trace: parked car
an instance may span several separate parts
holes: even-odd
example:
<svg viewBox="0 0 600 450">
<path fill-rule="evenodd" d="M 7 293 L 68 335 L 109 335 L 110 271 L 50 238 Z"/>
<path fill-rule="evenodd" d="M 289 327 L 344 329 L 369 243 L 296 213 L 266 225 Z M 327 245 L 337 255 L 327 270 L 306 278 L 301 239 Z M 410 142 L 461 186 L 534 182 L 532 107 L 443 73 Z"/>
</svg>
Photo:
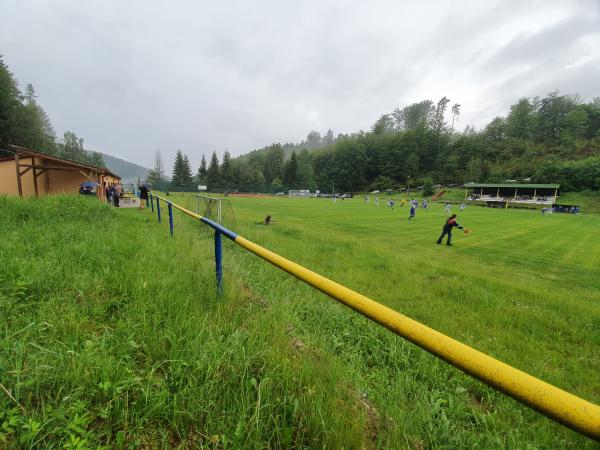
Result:
<svg viewBox="0 0 600 450">
<path fill-rule="evenodd" d="M 98 184 L 94 182 L 90 181 L 87 181 L 80 184 L 79 193 L 79 194 L 84 195 L 91 195 L 95 196 L 97 191 Z"/>
</svg>

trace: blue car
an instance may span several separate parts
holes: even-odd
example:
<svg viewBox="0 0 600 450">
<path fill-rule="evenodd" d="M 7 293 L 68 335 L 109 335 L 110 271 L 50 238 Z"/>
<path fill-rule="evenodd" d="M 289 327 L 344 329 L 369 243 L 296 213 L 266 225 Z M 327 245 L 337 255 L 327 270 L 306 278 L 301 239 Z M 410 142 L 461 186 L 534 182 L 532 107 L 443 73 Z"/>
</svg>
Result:
<svg viewBox="0 0 600 450">
<path fill-rule="evenodd" d="M 82 183 L 81 184 L 79 190 L 79 194 L 84 195 L 91 195 L 95 196 L 97 191 L 98 183 L 96 183 L 91 181 L 87 181 Z"/>
</svg>

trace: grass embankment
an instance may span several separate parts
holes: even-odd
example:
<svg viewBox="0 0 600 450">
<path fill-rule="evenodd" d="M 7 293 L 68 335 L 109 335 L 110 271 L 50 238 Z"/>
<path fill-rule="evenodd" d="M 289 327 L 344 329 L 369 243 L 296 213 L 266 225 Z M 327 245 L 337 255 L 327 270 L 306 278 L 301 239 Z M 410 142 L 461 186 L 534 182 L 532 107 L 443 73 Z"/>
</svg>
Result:
<svg viewBox="0 0 600 450">
<path fill-rule="evenodd" d="M 51 198 L 28 200 L 0 199 L 0 306 L 5 313 L 1 318 L 0 382 L 11 391 L 24 410 L 0 392 L 3 446 L 125 445 L 168 446 L 387 448 L 464 447 L 499 448 L 586 448 L 594 444 L 479 383 L 226 241 L 225 246 L 225 298 L 215 299 L 211 235 L 195 223 L 177 214 L 175 239 L 146 212 L 112 209 L 85 198 Z M 451 249 L 434 245 L 443 220 L 439 205 L 408 223 L 407 209 L 367 206 L 359 199 L 340 201 L 266 198 L 233 200 L 240 234 L 464 342 L 596 403 L 600 402 L 600 301 L 598 297 L 600 243 L 597 217 L 545 216 L 527 211 L 468 208 L 461 217 L 474 231 L 469 237 L 457 236 Z M 253 225 L 270 212 L 279 223 L 270 227 Z M 192 198 L 173 196 L 173 200 L 189 204 Z"/>
<path fill-rule="evenodd" d="M 87 448 L 139 445 L 150 447 L 209 446 L 262 448 L 272 446 L 350 447 L 364 441 L 360 433 L 367 413 L 360 410 L 360 396 L 341 380 L 336 361 L 301 355 L 289 336 L 292 332 L 280 310 L 271 308 L 267 301 L 235 285 L 228 278 L 226 298 L 215 299 L 211 240 L 194 229 L 177 228 L 177 239 L 170 239 L 167 232 L 146 212 L 116 210 L 83 197 L 47 197 L 36 201 L 0 197 L 0 334 L 0 381 L 12 394 L 19 405 L 0 391 L 0 447 Z"/>
</svg>

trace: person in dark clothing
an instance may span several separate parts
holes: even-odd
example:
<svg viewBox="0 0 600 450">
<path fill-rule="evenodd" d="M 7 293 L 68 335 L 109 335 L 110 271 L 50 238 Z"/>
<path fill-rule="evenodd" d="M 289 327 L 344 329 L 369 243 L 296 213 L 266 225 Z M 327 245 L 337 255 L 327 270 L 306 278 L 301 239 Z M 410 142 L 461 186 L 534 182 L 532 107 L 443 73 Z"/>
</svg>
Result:
<svg viewBox="0 0 600 450">
<path fill-rule="evenodd" d="M 120 198 L 122 191 L 122 189 L 120 185 L 116 184 L 112 186 L 112 196 L 115 208 L 116 207 L 120 207 Z"/>
<path fill-rule="evenodd" d="M 415 217 L 416 212 L 415 210 L 415 206 L 413 202 L 411 205 L 410 212 L 410 214 L 408 220 L 410 220 Z"/>
<path fill-rule="evenodd" d="M 459 229 L 464 229 L 456 220 L 456 214 L 452 214 L 449 219 L 445 222 L 442 233 L 438 240 L 437 239 L 437 244 L 442 244 L 443 239 L 447 234 L 447 241 L 446 245 L 451 246 L 452 233 L 452 229 L 455 227 Z"/>
<path fill-rule="evenodd" d="M 139 208 L 142 209 L 147 205 L 149 196 L 148 197 L 149 190 L 147 186 L 143 184 L 140 188 L 140 195 L 139 193 L 140 199 L 140 203 Z"/>
<path fill-rule="evenodd" d="M 110 204 L 111 202 L 111 186 L 110 186 L 106 183 L 104 183 L 105 186 L 105 190 L 106 202 Z"/>
</svg>

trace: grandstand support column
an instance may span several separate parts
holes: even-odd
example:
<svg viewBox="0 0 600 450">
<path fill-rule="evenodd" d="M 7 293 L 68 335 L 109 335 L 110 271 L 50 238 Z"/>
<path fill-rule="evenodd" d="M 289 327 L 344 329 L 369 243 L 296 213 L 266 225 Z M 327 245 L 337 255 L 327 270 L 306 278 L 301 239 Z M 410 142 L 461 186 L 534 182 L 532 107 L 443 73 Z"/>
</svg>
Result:
<svg viewBox="0 0 600 450">
<path fill-rule="evenodd" d="M 483 186 L 480 191 L 480 199 L 483 195 Z"/>
<path fill-rule="evenodd" d="M 496 198 L 499 198 L 499 188 L 497 188 L 497 193 Z"/>
<path fill-rule="evenodd" d="M 554 193 L 555 200 L 553 201 L 556 201 L 557 195 L 557 189 L 555 189 L 555 195 Z"/>
<path fill-rule="evenodd" d="M 516 187 L 515 189 L 514 200 L 515 198 L 516 200 L 517 194 L 518 189 Z"/>
<path fill-rule="evenodd" d="M 533 198 L 534 202 L 536 199 L 537 189 L 534 189 L 534 193 Z"/>
</svg>

